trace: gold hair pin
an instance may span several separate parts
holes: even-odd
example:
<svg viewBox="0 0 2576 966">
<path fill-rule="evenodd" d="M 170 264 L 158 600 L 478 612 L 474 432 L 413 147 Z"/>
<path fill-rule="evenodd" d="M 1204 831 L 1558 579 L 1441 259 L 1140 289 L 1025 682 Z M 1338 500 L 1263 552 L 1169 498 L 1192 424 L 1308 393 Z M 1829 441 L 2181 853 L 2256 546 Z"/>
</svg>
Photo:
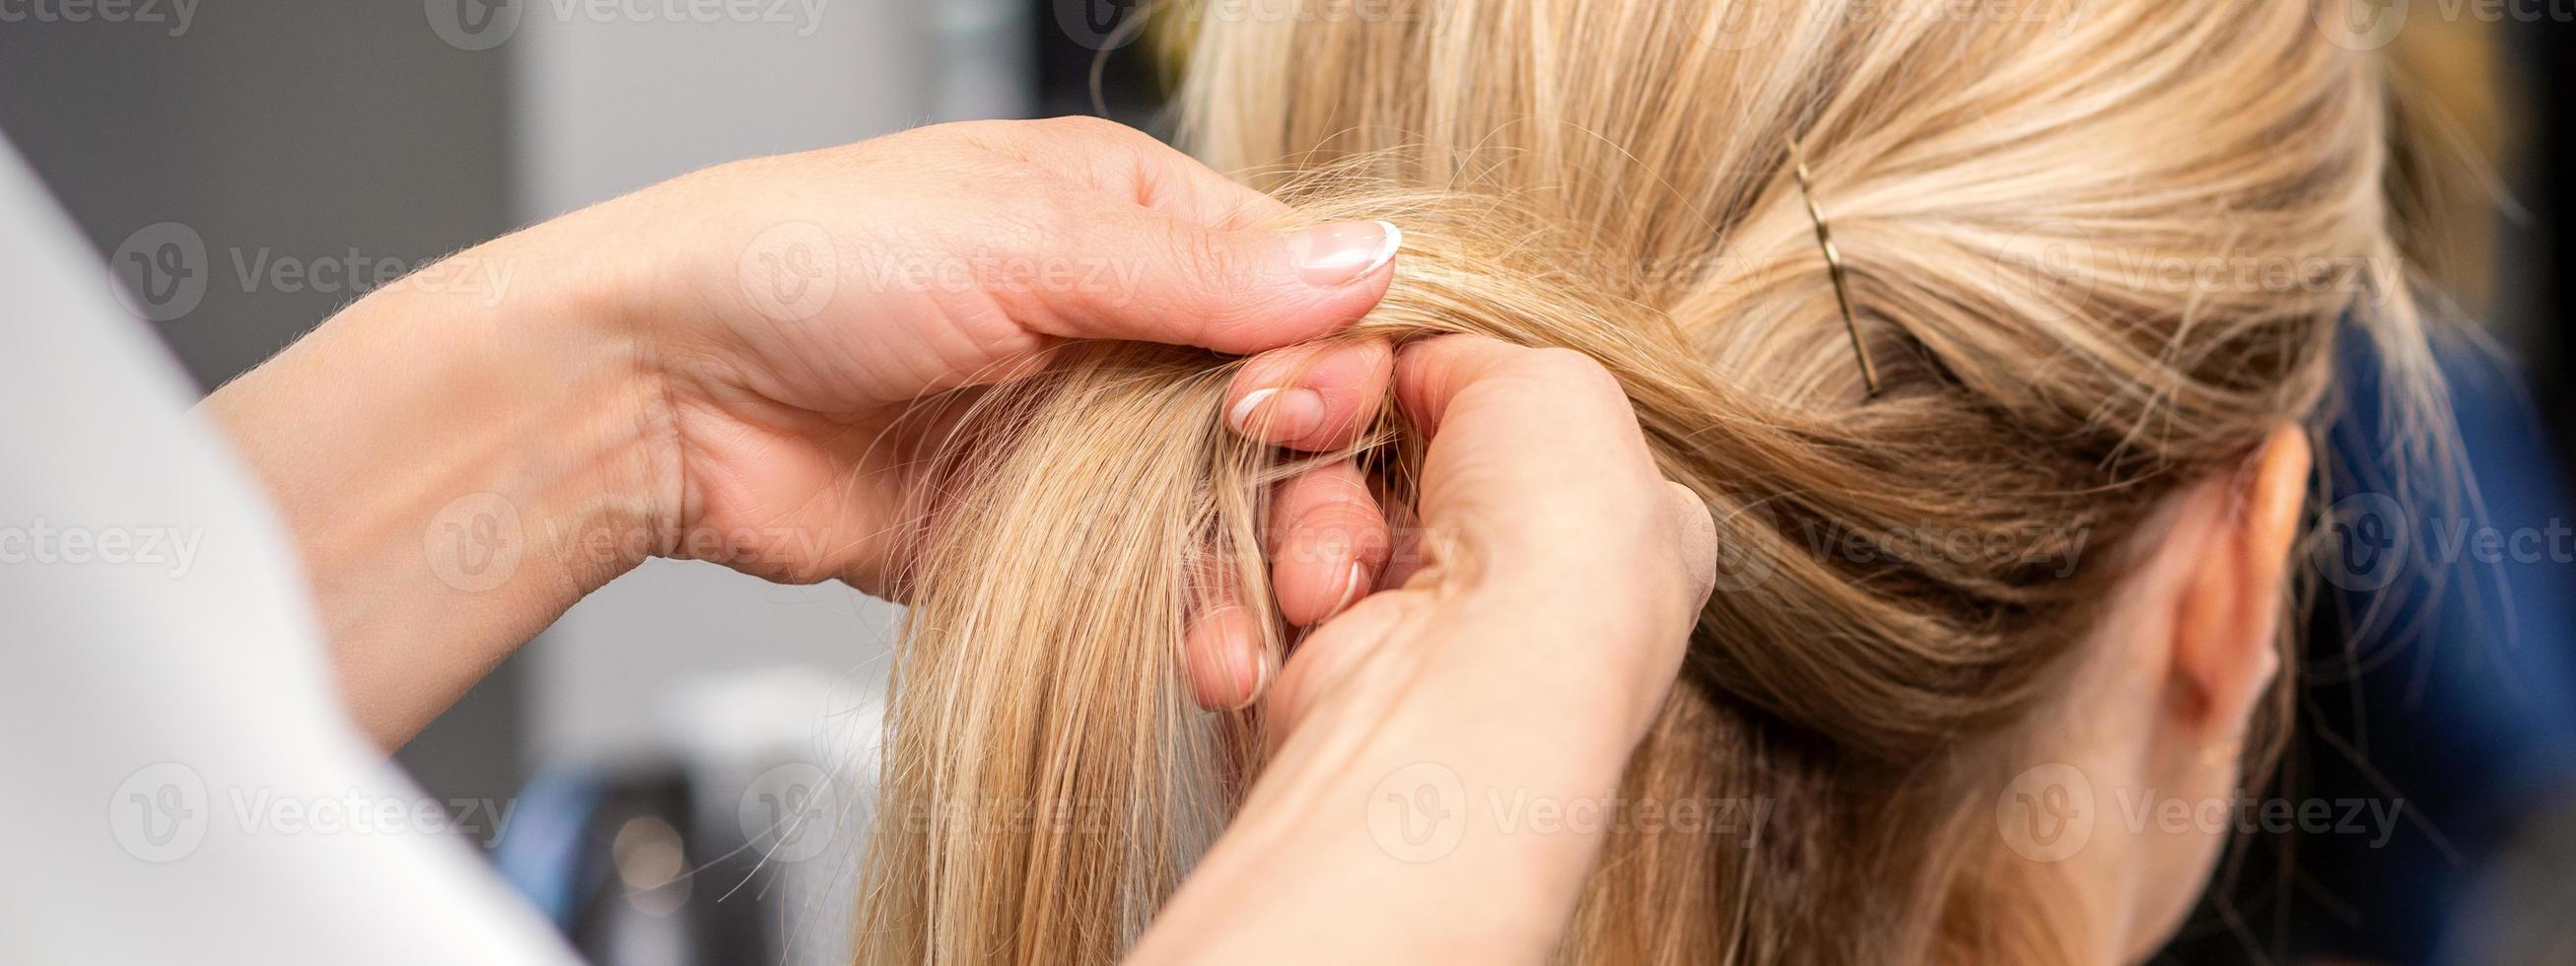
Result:
<svg viewBox="0 0 2576 966">
<path fill-rule="evenodd" d="M 1801 146 L 1794 139 L 1790 144 L 1795 177 L 1807 210 L 1814 224 L 1816 236 L 1823 250 L 1835 295 L 1869 395 L 1875 397 L 1880 389 L 1878 375 L 1871 356 L 1859 330 L 1848 289 L 1847 274 L 1837 247 L 1831 236 L 1826 218 L 1816 202 L 1812 191 L 1810 175 Z"/>
</svg>

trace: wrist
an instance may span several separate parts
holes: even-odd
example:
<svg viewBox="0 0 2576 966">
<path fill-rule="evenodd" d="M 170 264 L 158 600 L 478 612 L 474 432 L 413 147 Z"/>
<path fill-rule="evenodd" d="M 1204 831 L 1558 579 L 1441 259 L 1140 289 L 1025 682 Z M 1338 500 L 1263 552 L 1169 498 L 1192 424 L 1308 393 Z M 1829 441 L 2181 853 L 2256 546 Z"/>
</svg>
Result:
<svg viewBox="0 0 2576 966">
<path fill-rule="evenodd" d="M 479 392 L 478 386 L 497 386 L 497 422 L 511 428 L 511 445 L 494 451 L 491 478 L 528 497 L 523 516 L 530 552 L 584 595 L 663 551 L 681 515 L 678 443 L 664 368 L 647 324 L 652 317 L 640 280 L 649 277 L 602 253 L 617 248 L 543 236 L 566 225 L 553 223 L 460 253 L 455 259 L 489 261 L 523 282 L 485 312 L 453 303 L 446 309 L 476 320 L 477 336 L 463 341 L 480 375 L 459 381 L 458 393 Z"/>
<path fill-rule="evenodd" d="M 399 741 L 587 593 L 640 562 L 656 534 L 652 468 L 664 449 L 655 422 L 657 388 L 649 358 L 617 333 L 617 316 L 578 271 L 561 272 L 508 240 L 469 250 L 366 296 L 282 353 L 209 397 L 204 407 L 267 486 L 303 557 L 314 600 L 359 721 L 388 744 Z"/>
</svg>

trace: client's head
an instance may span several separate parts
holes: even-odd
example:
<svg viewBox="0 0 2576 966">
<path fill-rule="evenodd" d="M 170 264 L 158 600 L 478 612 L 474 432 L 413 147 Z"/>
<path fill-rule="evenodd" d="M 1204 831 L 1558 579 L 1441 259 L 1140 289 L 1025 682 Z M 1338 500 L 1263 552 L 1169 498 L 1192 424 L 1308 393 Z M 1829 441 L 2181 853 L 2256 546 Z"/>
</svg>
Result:
<svg viewBox="0 0 2576 966">
<path fill-rule="evenodd" d="M 2389 226 L 2383 95 L 2375 64 L 2320 34 L 2310 0 L 2124 0 L 2082 3 L 1429 0 L 1395 3 L 1214 4 L 1188 23 L 1182 127 L 1192 149 L 1320 219 L 1388 218 L 1406 231 L 1397 283 L 1357 335 L 1463 331 L 1584 351 L 1620 377 L 1667 474 L 1708 500 L 1726 553 L 1684 671 L 1622 788 L 1631 809 L 1743 807 L 1738 822 L 1617 822 L 1563 949 L 1579 962 L 2051 962 L 2141 958 L 2182 920 L 2225 841 L 2207 822 L 2128 824 L 2112 802 L 2224 801 L 2248 781 L 2285 716 L 2281 656 L 2311 481 L 2308 433 L 2329 390 L 2338 337 L 2367 338 L 2402 378 L 2421 378 L 2423 345 Z M 1165 350 L 1092 350 L 985 407 L 971 432 L 988 461 L 961 475 L 976 507 L 932 536 L 895 682 L 885 814 L 957 815 L 1003 801 L 1057 821 L 881 826 L 863 929 L 885 959 L 1102 960 L 1130 941 L 1241 792 L 1231 768 L 1260 714 L 1199 715 L 1178 672 L 1182 612 L 1208 546 L 1248 555 L 1273 462 L 1220 430 L 1225 361 Z M 1368 462 L 1399 499 L 1414 449 L 1391 415 Z M 1838 293 L 1818 215 L 1848 276 Z"/>
</svg>

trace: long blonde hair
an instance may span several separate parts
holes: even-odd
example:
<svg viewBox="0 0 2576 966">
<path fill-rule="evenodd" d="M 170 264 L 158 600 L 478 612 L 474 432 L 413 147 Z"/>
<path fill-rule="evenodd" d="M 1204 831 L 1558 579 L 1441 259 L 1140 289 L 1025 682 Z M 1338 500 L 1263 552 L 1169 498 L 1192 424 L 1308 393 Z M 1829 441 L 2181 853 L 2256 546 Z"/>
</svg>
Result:
<svg viewBox="0 0 2576 966">
<path fill-rule="evenodd" d="M 2311 417 L 2329 388 L 2338 330 L 2365 332 L 2397 373 L 2422 373 L 2423 340 L 2389 224 L 2382 82 L 2370 55 L 2329 42 L 2340 5 L 2296 0 L 2029 1 L 1267 0 L 1198 8 L 1179 110 L 1188 147 L 1319 220 L 1389 218 L 1406 231 L 1396 284 L 1357 336 L 1463 331 L 1587 352 L 1621 378 L 1666 472 L 1707 499 L 1728 552 L 1683 675 L 1623 782 L 1629 803 L 1765 802 L 1760 827 L 1729 837 L 1617 822 L 1559 954 L 1578 962 L 2060 962 L 2082 943 L 2028 910 L 2045 868 L 2006 855 L 1990 822 L 2030 721 L 2055 695 L 2134 526 L 2177 488 L 2239 464 L 2280 424 Z M 858 928 L 866 963 L 1098 963 L 1122 954 L 1217 832 L 1259 764 L 1260 711 L 1200 713 L 1180 673 L 1182 620 L 1209 573 L 1234 573 L 1261 626 L 1276 628 L 1259 553 L 1265 491 L 1296 459 L 1236 442 L 1219 424 L 1228 360 L 1186 350 L 1075 346 L 1045 375 L 987 395 L 964 423 L 946 476 L 964 509 L 934 522 L 919 553 L 890 701 L 890 741 Z M 1867 393 L 1790 156 L 1807 157 L 1884 392 Z M 1400 503 L 1419 440 L 1392 414 L 1364 446 L 1364 464 Z"/>
</svg>

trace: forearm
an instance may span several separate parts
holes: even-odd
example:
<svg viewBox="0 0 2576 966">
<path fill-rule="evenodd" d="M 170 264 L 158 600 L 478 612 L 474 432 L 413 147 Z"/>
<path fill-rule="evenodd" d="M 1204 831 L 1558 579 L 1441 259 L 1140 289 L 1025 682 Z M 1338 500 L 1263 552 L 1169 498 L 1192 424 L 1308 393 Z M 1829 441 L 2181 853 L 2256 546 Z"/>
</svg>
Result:
<svg viewBox="0 0 2576 966">
<path fill-rule="evenodd" d="M 203 404 L 269 488 L 297 542 L 354 719 L 388 747 L 407 739 L 503 658 L 587 593 L 640 562 L 654 540 L 655 500 L 640 485 L 667 451 L 645 359 L 612 331 L 604 305 L 577 288 L 596 276 L 532 263 L 509 238 L 461 254 L 362 299 L 275 358 L 216 392 Z"/>
</svg>

